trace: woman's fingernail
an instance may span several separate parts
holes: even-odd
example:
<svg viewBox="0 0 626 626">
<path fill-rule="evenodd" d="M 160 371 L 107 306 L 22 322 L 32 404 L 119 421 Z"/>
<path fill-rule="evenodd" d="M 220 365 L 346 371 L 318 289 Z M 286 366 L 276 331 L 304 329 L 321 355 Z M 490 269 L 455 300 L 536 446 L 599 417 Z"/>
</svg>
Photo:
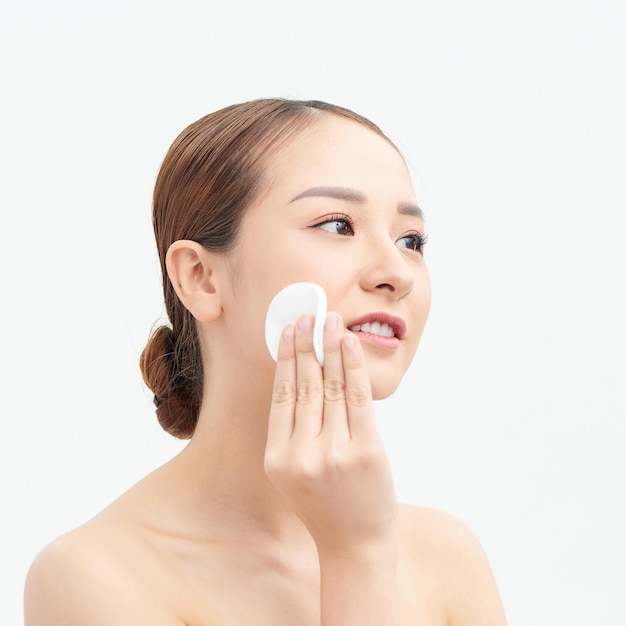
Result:
<svg viewBox="0 0 626 626">
<path fill-rule="evenodd" d="M 291 323 L 284 328 L 282 335 L 282 340 L 288 342 L 293 340 L 294 336 L 294 327 Z"/>
<path fill-rule="evenodd" d="M 313 323 L 313 318 L 308 315 L 301 317 L 298 321 L 298 329 L 304 332 L 308 332 L 312 329 Z"/>
<path fill-rule="evenodd" d="M 328 314 L 326 317 L 324 327 L 327 330 L 335 330 L 337 326 L 338 323 L 338 319 L 336 315 L 332 314 Z"/>
</svg>

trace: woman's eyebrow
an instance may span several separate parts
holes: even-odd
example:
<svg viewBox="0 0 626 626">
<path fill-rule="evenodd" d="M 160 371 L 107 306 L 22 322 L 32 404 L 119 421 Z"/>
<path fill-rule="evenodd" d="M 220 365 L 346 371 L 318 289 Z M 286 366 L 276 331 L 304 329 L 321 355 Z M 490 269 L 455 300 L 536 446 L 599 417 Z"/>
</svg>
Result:
<svg viewBox="0 0 626 626">
<path fill-rule="evenodd" d="M 310 188 L 299 194 L 290 201 L 290 203 L 305 197 L 325 197 L 357 203 L 363 203 L 366 201 L 366 197 L 363 193 L 356 190 L 344 187 L 324 186 Z"/>
<path fill-rule="evenodd" d="M 357 190 L 349 188 L 337 186 L 319 186 L 307 189 L 293 198 L 290 203 L 306 197 L 324 197 L 336 199 L 354 203 L 362 203 L 366 202 L 366 195 Z M 424 219 L 423 213 L 417 204 L 403 202 L 399 202 L 397 206 L 399 214 L 412 216 L 423 221 Z"/>
<path fill-rule="evenodd" d="M 417 204 L 401 202 L 398 205 L 398 212 L 401 214 L 410 216 L 415 217 L 423 222 L 424 220 L 424 216 L 423 212 Z"/>
</svg>

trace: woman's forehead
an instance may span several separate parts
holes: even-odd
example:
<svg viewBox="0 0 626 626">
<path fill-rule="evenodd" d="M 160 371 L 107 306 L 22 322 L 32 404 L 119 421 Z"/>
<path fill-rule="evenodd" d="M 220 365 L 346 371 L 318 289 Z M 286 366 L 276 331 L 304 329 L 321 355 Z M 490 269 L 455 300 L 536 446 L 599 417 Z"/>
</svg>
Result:
<svg viewBox="0 0 626 626">
<path fill-rule="evenodd" d="M 408 170 L 402 156 L 388 140 L 360 123 L 333 115 L 327 115 L 300 132 L 287 144 L 270 157 L 265 168 L 265 181 L 268 186 L 291 186 L 295 187 L 336 186 L 353 187 L 388 180 L 391 184 L 412 187 Z"/>
</svg>

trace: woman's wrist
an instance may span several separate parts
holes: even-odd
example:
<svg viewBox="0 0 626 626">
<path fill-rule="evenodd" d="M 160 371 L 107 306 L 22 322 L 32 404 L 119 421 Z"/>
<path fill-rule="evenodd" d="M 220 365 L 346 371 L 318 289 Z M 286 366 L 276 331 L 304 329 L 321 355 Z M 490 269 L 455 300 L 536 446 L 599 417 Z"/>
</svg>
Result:
<svg viewBox="0 0 626 626">
<path fill-rule="evenodd" d="M 350 538 L 349 540 L 339 541 L 317 542 L 317 547 L 320 566 L 337 567 L 353 565 L 366 567 L 386 564 L 393 565 L 397 564 L 399 548 L 399 538 L 396 530 L 392 529 L 382 536 L 363 539 Z"/>
</svg>

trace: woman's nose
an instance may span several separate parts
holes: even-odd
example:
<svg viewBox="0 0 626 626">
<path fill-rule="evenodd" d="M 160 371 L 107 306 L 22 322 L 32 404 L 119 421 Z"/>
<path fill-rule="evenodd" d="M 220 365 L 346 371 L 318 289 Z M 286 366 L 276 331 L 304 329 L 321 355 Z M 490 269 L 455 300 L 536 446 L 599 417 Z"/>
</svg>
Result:
<svg viewBox="0 0 626 626">
<path fill-rule="evenodd" d="M 411 265 L 412 260 L 407 257 L 407 253 L 400 248 L 393 242 L 382 242 L 378 240 L 369 244 L 365 257 L 365 264 L 360 276 L 360 283 L 362 288 L 369 291 L 374 290 L 380 290 L 385 291 L 396 300 L 400 300 L 412 291 L 415 279 L 414 269 Z"/>
</svg>

